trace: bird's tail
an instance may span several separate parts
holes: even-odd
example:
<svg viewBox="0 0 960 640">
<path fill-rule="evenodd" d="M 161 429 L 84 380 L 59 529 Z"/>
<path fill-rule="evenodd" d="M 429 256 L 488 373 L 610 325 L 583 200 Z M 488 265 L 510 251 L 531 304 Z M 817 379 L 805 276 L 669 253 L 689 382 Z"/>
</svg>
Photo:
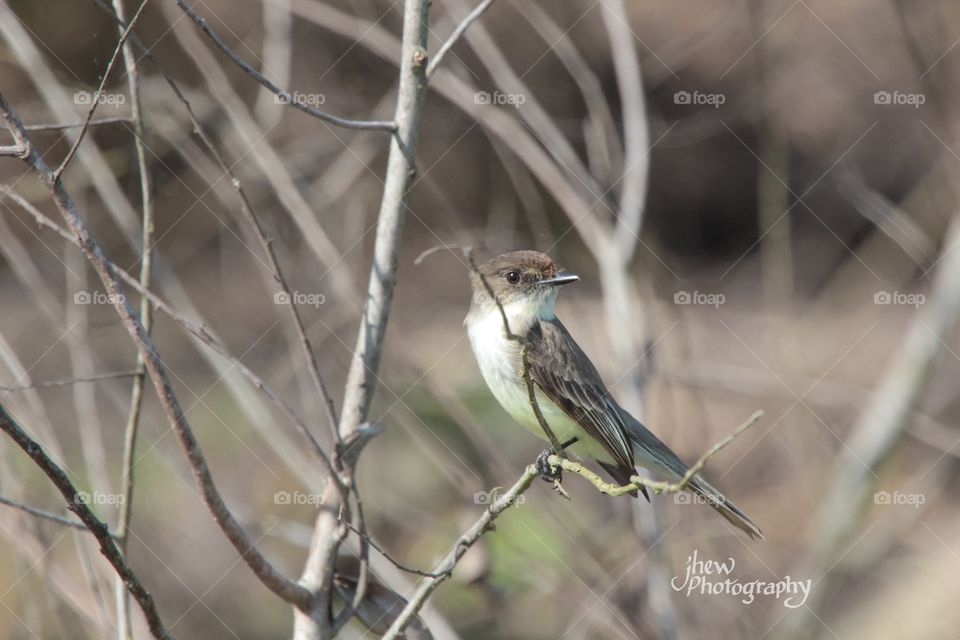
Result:
<svg viewBox="0 0 960 640">
<path fill-rule="evenodd" d="M 678 458 L 674 452 L 628 413 L 621 410 L 634 445 L 634 453 L 637 462 L 655 473 L 667 470 L 679 480 L 688 472 L 688 467 Z M 697 474 L 689 482 L 688 487 L 723 516 L 728 521 L 754 539 L 763 539 L 762 532 L 751 519 L 701 476 Z"/>
<path fill-rule="evenodd" d="M 763 539 L 763 534 L 757 525 L 742 511 L 733 503 L 700 476 L 696 476 L 690 480 L 688 485 L 693 492 L 700 496 L 729 522 L 744 532 L 753 539 Z"/>
</svg>

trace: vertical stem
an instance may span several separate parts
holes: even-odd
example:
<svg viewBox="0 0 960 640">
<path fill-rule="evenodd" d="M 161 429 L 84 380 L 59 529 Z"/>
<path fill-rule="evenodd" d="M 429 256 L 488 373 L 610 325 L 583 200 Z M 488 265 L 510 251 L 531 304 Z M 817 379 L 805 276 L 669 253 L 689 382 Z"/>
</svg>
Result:
<svg viewBox="0 0 960 640">
<path fill-rule="evenodd" d="M 429 3 L 425 0 L 407 0 L 405 11 L 399 93 L 396 114 L 397 131 L 391 142 L 384 191 L 379 212 L 373 262 L 370 273 L 366 301 L 353 358 L 346 383 L 343 414 L 340 423 L 341 437 L 347 437 L 365 421 L 375 387 L 375 378 L 382 351 L 382 344 L 395 286 L 398 256 L 408 197 L 408 190 L 415 174 L 414 158 L 423 99 L 426 87 L 425 68 L 427 60 L 427 11 Z"/>
<path fill-rule="evenodd" d="M 398 257 L 409 192 L 415 173 L 415 153 L 423 101 L 426 91 L 427 44 L 429 0 L 405 0 L 398 96 L 394 119 L 397 129 L 391 141 L 383 193 L 379 212 L 372 267 L 356 345 L 347 379 L 339 425 L 340 438 L 348 442 L 366 421 L 376 384 L 376 374 L 381 357 L 383 341 L 395 286 Z M 348 508 L 337 493 L 331 490 L 331 479 L 323 495 L 331 501 L 318 515 L 307 561 L 299 583 L 316 595 L 316 603 L 310 615 L 295 611 L 294 636 L 296 640 L 325 640 L 335 633 L 330 621 L 333 571 L 339 545 L 347 533 L 345 527 L 339 520 L 341 508 Z M 338 454 L 338 464 L 344 485 L 353 488 L 353 469 L 355 458 L 342 459 Z"/>
<path fill-rule="evenodd" d="M 129 41 L 124 41 L 122 51 L 131 103 L 131 118 L 140 183 L 142 211 L 141 250 L 139 281 L 145 288 L 149 287 L 152 269 L 154 218 L 152 187 L 147 161 L 138 73 L 136 58 Z M 126 556 L 129 524 L 132 514 L 134 479 L 133 475 L 134 455 L 146 379 L 146 368 L 143 356 L 138 352 L 132 386 L 129 412 L 124 434 L 124 447 L 122 464 L 121 495 L 116 533 L 116 542 L 121 553 Z M 115 584 L 115 591 L 117 611 L 117 640 L 133 640 L 129 595 L 123 581 L 118 577 Z M 152 308 L 146 296 L 141 296 L 139 314 L 146 335 L 150 335 L 152 327 Z M 118 19 L 125 20 L 123 0 L 112 0 Z M 118 25 L 118 29 L 122 35 L 125 29 Z"/>
</svg>

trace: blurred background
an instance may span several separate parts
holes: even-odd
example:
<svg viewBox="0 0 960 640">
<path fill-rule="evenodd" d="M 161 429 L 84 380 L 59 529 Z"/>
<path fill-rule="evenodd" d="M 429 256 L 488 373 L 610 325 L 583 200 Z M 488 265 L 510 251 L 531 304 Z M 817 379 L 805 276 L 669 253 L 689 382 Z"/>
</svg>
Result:
<svg viewBox="0 0 960 640">
<path fill-rule="evenodd" d="M 458 250 L 417 257 L 436 245 L 470 245 L 481 260 L 518 247 L 543 250 L 583 279 L 563 291 L 557 311 L 618 398 L 689 463 L 760 408 L 766 415 L 707 465 L 706 476 L 760 525 L 767 540 L 749 542 L 708 508 L 666 495 L 647 502 L 607 498 L 576 477 L 566 478 L 567 502 L 539 480 L 463 560 L 423 615 L 436 638 L 948 638 L 960 627 L 960 510 L 955 499 L 960 390 L 952 222 L 957 210 L 960 5 L 946 1 L 548 2 L 501 0 L 472 25 L 430 81 L 373 419 L 385 428 L 361 456 L 357 477 L 371 537 L 399 563 L 427 570 L 477 517 L 498 487 L 509 487 L 543 447 L 498 406 L 479 377 L 462 324 L 469 302 L 467 267 Z M 172 0 L 152 0 L 134 32 L 178 85 L 245 189 L 277 252 L 338 408 L 366 289 L 389 134 L 336 127 L 285 105 L 223 55 Z M 78 251 L 5 196 L 0 210 L 0 400 L 63 465 L 103 519 L 115 526 L 125 425 L 136 352 L 93 271 Z M 279 394 L 329 447 L 329 429 L 292 326 L 235 193 L 153 61 L 140 57 L 144 137 L 156 208 L 154 291 L 180 313 L 205 326 Z M 285 416 L 225 359 L 158 312 L 153 335 L 223 495 L 263 551 L 291 577 L 302 570 L 323 472 Z M 207 512 L 151 387 L 146 390 L 128 556 L 175 636 L 189 638 L 275 638 L 289 636 L 293 618 L 240 561 Z M 347 118 L 389 120 L 394 112 L 402 3 L 378 1 L 204 0 L 190 4 L 241 58 L 303 103 Z M 89 535 L 0 505 L 0 636 L 7 638 L 100 638 L 114 635 L 113 575 Z M 94 2 L 4 0 L 0 5 L 0 89 L 28 126 L 81 121 L 118 41 L 116 23 Z M 108 257 L 135 276 L 140 268 L 140 186 L 123 64 L 113 74 L 65 183 Z M 692 592 L 683 587 L 691 555 L 736 566 L 716 581 L 809 581 L 810 595 L 791 608 L 782 596 Z M 20 451 L 1 440 L 0 497 L 57 513 L 67 513 L 58 494 Z M 57 221 L 47 190 L 19 159 L 0 157 L 0 183 Z M 444 0 L 431 7 L 431 53 L 475 5 Z M 32 142 L 53 165 L 65 158 L 78 129 L 34 130 Z M 373 576 L 404 597 L 418 581 L 373 551 Z M 373 636 L 353 625 L 343 637 Z M 135 637 L 148 636 L 136 611 Z"/>
</svg>

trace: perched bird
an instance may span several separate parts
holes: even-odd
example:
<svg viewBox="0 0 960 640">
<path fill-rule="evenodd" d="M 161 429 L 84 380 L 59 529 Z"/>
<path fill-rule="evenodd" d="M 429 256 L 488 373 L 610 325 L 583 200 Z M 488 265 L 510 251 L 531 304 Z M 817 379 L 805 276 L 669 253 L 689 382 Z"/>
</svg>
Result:
<svg viewBox="0 0 960 640">
<path fill-rule="evenodd" d="M 559 287 L 579 280 L 579 276 L 561 271 L 550 257 L 537 251 L 524 250 L 506 253 L 486 262 L 471 274 L 472 294 L 471 308 L 465 320 L 472 348 L 483 377 L 496 399 L 517 422 L 540 437 L 547 438 L 533 410 L 522 374 L 522 349 L 525 341 L 530 378 L 534 384 L 537 405 L 551 430 L 562 445 L 579 456 L 592 458 L 619 483 L 627 484 L 637 465 L 676 480 L 689 470 L 674 452 L 616 402 L 590 360 L 554 313 Z M 762 539 L 762 533 L 750 518 L 697 474 L 687 485 L 730 522 L 753 538 Z M 542 475 L 549 476 L 549 465 L 544 465 L 546 450 L 537 465 Z M 510 337 L 504 325 L 504 314 L 509 325 Z"/>
</svg>

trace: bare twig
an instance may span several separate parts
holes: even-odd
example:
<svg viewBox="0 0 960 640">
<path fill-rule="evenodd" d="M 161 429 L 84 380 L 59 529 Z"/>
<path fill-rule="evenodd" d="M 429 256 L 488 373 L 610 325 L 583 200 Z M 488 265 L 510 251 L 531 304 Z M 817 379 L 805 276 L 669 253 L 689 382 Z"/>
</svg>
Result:
<svg viewBox="0 0 960 640">
<path fill-rule="evenodd" d="M 58 180 L 76 153 L 84 138 L 90 122 L 99 103 L 105 87 L 109 80 L 114 67 L 132 30 L 142 14 L 149 0 L 143 0 L 127 27 L 121 34 L 118 42 L 108 65 L 103 73 L 101 82 L 91 100 L 91 104 L 88 110 L 79 134 L 62 162 L 52 175 L 54 181 Z"/>
<path fill-rule="evenodd" d="M 482 0 L 457 26 L 448 38 L 441 46 L 433 56 L 426 73 L 429 78 L 442 61 L 448 52 L 473 22 L 481 17 L 484 12 L 493 4 L 494 0 Z"/>
<path fill-rule="evenodd" d="M 611 242 L 606 223 L 599 216 L 585 213 L 591 211 L 598 203 L 587 197 L 577 185 L 581 184 L 581 175 L 572 181 L 567 171 L 570 165 L 558 166 L 547 149 L 557 150 L 538 133 L 534 134 L 524 124 L 502 110 L 475 103 L 477 87 L 444 68 L 437 68 L 430 82 L 430 87 L 475 120 L 491 135 L 503 142 L 531 172 L 568 216 L 589 246 L 601 252 Z M 394 36 L 380 24 L 338 9 L 326 3 L 315 0 L 291 0 L 293 12 L 327 30 L 349 38 L 390 64 L 397 64 L 399 44 Z M 530 105 L 533 97 L 529 96 L 522 112 Z"/>
<path fill-rule="evenodd" d="M 259 62 L 260 69 L 275 78 L 280 85 L 290 85 L 295 41 L 293 33 L 294 21 L 289 6 L 289 0 L 278 0 L 274 2 L 262 2 L 263 42 Z M 257 119 L 264 127 L 268 127 L 279 107 L 273 93 L 264 89 L 258 92 L 254 110 Z"/>
<path fill-rule="evenodd" d="M 281 269 L 274 250 L 272 239 L 268 238 L 239 180 L 200 124 L 186 99 L 178 91 L 178 96 L 186 105 L 195 130 L 203 143 L 213 156 L 221 169 L 229 178 L 240 199 L 242 213 L 249 223 L 263 250 L 268 259 L 272 276 L 287 301 L 312 379 L 321 398 L 334 439 L 338 440 L 337 415 L 333 400 L 321 376 L 315 355 L 298 308 L 286 279 Z"/>
<path fill-rule="evenodd" d="M 81 498 L 80 493 L 59 466 L 46 454 L 38 443 L 28 436 L 10 415 L 4 406 L 0 404 L 0 428 L 12 438 L 16 443 L 36 464 L 40 469 L 54 484 L 66 501 L 67 507 L 79 517 L 83 524 L 97 539 L 101 552 L 122 579 L 129 592 L 138 603 L 146 618 L 150 630 L 154 637 L 164 639 L 172 638 L 163 625 L 152 597 L 129 567 L 115 543 L 106 524 L 97 518 Z"/>
<path fill-rule="evenodd" d="M 339 427 L 341 440 L 346 440 L 365 424 L 376 386 L 383 341 L 394 292 L 399 251 L 409 192 L 415 173 L 415 156 L 426 83 L 428 19 L 429 0 L 406 0 L 404 11 L 398 94 L 394 120 L 397 128 L 391 142 L 377 226 L 375 245 L 365 302 L 356 344 L 346 382 Z M 335 558 L 347 530 L 336 522 L 337 510 L 325 509 L 318 515 L 307 561 L 300 582 L 316 594 L 316 608 L 312 616 L 297 614 L 295 618 L 294 637 L 299 640 L 330 637 L 333 631 L 329 619 Z M 344 465 L 342 482 L 352 484 L 355 461 Z M 353 602 L 361 601 L 364 594 L 358 589 Z M 340 509 L 350 506 L 340 503 Z"/>
<path fill-rule="evenodd" d="M 131 122 L 131 118 L 124 116 L 117 116 L 113 117 L 108 117 L 94 118 L 86 122 L 47 124 L 35 124 L 31 125 L 25 124 L 24 129 L 29 132 L 55 132 L 81 128 L 86 124 L 87 128 L 91 127 L 122 123 L 126 124 Z"/>
<path fill-rule="evenodd" d="M 87 526 L 84 522 L 65 517 L 55 513 L 37 508 L 0 496 L 0 504 L 2 504 L 29 514 L 39 518 L 76 529 L 83 530 L 88 530 Z M 110 536 L 116 539 L 116 534 L 111 531 Z"/>
<path fill-rule="evenodd" d="M 492 80 L 503 92 L 524 98 L 522 107 L 515 109 L 516 119 L 525 123 L 551 157 L 551 162 L 566 175 L 570 187 L 596 204 L 606 205 L 605 198 L 606 192 L 592 175 L 568 138 L 551 115 L 542 105 L 536 94 L 525 81 L 526 72 L 518 73 L 483 23 L 478 22 L 464 33 L 464 39 L 476 53 L 478 61 L 487 69 Z M 461 15 L 470 13 L 466 0 L 449 0 L 446 4 Z M 586 210 L 577 211 L 578 216 L 600 219 L 593 205 Z M 494 106 L 478 105 L 488 111 L 498 111 Z"/>
<path fill-rule="evenodd" d="M 344 525 L 360 538 L 366 538 L 367 543 L 394 566 L 402 571 L 423 577 L 434 578 L 441 576 L 441 573 L 429 572 L 405 566 L 396 560 L 385 550 L 366 534 L 362 534 L 359 530 L 348 522 L 342 521 Z M 5 501 L 1 497 L 0 502 Z"/>
<path fill-rule="evenodd" d="M 362 533 L 360 538 L 359 570 L 355 589 L 352 599 L 345 599 L 346 605 L 333 621 L 331 626 L 334 636 L 338 633 L 360 609 L 368 594 L 369 580 L 369 551 L 370 547 L 362 501 L 356 485 L 356 475 L 354 469 L 350 484 L 355 501 L 354 509 L 359 527 L 358 531 Z"/>
<path fill-rule="evenodd" d="M 145 288 L 149 288 L 152 275 L 154 218 L 152 183 L 148 165 L 144 140 L 145 129 L 140 94 L 139 71 L 131 43 L 124 40 L 122 50 L 131 102 L 131 116 L 141 193 L 142 217 L 140 267 L 139 282 Z M 117 528 L 119 549 L 126 555 L 128 527 L 132 516 L 134 484 L 134 459 L 146 381 L 146 369 L 143 355 L 138 352 L 135 365 L 137 372 L 131 389 L 130 404 L 124 435 L 124 445 L 121 472 L 121 495 L 124 499 L 119 503 Z M 117 640 L 133 640 L 132 623 L 129 613 L 129 600 L 118 582 L 115 591 L 117 611 Z M 153 323 L 152 306 L 146 296 L 140 296 L 140 317 L 145 333 L 150 336 Z M 113 0 L 113 5 L 119 19 L 124 20 L 123 0 Z M 136 15 L 126 28 L 118 27 L 122 37 L 132 29 Z"/>
<path fill-rule="evenodd" d="M 331 239 L 327 228 L 322 224 L 318 209 L 303 193 L 303 186 L 292 176 L 285 159 L 265 137 L 247 102 L 236 90 L 226 70 L 221 67 L 213 46 L 199 30 L 173 28 L 173 34 L 189 56 L 210 92 L 219 103 L 232 126 L 226 128 L 239 156 L 249 156 L 257 164 L 281 203 L 298 227 L 306 244 L 329 273 L 326 278 L 332 290 L 350 307 L 360 308 L 355 279 L 343 262 L 340 251 Z M 164 3 L 162 8 L 171 24 L 176 24 L 183 16 L 177 5 Z"/>
<path fill-rule="evenodd" d="M 635 45 L 635 37 L 630 28 L 623 0 L 613 0 L 604 4 L 602 14 L 609 40 L 622 105 L 625 151 L 623 172 L 619 179 L 621 187 L 616 238 L 621 259 L 627 264 L 633 255 L 641 228 L 646 197 L 650 162 L 648 128 L 640 64 Z"/>
<path fill-rule="evenodd" d="M 30 389 L 56 387 L 77 384 L 132 377 L 138 374 L 136 370 L 124 371 L 100 374 L 84 377 L 45 381 L 34 382 L 29 384 L 9 386 L 0 386 L 0 390 L 13 392 Z"/>
<path fill-rule="evenodd" d="M 143 357 L 161 404 L 181 444 L 195 477 L 200 492 L 209 510 L 228 539 L 261 582 L 278 596 L 302 610 L 311 609 L 312 599 L 310 592 L 284 576 L 262 555 L 228 508 L 215 484 L 204 455 L 185 416 L 156 348 L 123 293 L 123 288 L 113 266 L 89 232 L 73 201 L 59 180 L 31 145 L 19 119 L 0 94 L 0 118 L 13 135 L 15 142 L 29 150 L 26 160 L 50 190 L 54 201 L 87 258 L 94 267 L 134 343 Z"/>
<path fill-rule="evenodd" d="M 335 125 L 352 129 L 397 132 L 397 124 L 393 122 L 356 120 L 344 118 L 321 111 L 299 101 L 291 93 L 276 86 L 232 50 L 225 42 L 209 25 L 206 20 L 193 11 L 189 5 L 182 0 L 175 0 L 184 12 L 208 37 L 216 46 L 247 74 L 278 97 L 282 103 L 298 109 L 308 114 Z"/>
<path fill-rule="evenodd" d="M 418 612 L 435 589 L 445 580 L 451 576 L 454 569 L 461 558 L 480 538 L 483 534 L 492 529 L 494 521 L 513 504 L 531 485 L 539 475 L 533 465 L 529 465 L 521 476 L 510 489 L 498 497 L 484 512 L 477 521 L 466 530 L 455 542 L 444 558 L 438 563 L 434 572 L 436 575 L 422 581 L 404 609 L 384 635 L 381 640 L 394 640 L 399 637 L 407 625 Z"/>
</svg>

